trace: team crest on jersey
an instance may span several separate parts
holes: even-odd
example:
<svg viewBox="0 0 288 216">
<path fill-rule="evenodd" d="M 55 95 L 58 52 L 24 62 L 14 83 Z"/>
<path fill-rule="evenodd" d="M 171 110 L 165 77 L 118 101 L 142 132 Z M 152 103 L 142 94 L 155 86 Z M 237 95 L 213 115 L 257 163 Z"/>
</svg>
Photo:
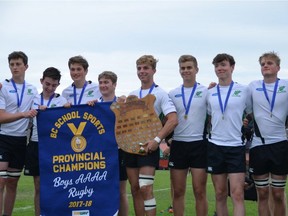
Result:
<svg viewBox="0 0 288 216">
<path fill-rule="evenodd" d="M 93 97 L 94 96 L 93 92 L 95 91 L 91 90 L 87 93 L 87 97 Z"/>
<path fill-rule="evenodd" d="M 116 118 L 115 127 L 115 135 L 118 146 L 124 151 L 135 154 L 144 155 L 148 153 L 145 150 L 144 145 L 147 141 L 152 140 L 155 138 L 162 127 L 162 124 L 154 109 L 154 103 L 156 99 L 154 95 L 149 94 L 145 97 L 139 100 L 137 96 L 132 95 L 127 98 L 125 103 L 114 102 L 110 107 L 114 113 Z"/>
<path fill-rule="evenodd" d="M 32 89 L 28 89 L 27 91 L 27 95 L 33 95 L 33 93 Z"/>
<path fill-rule="evenodd" d="M 286 86 L 280 86 L 278 89 L 277 93 L 285 93 L 286 92 L 285 87 Z"/>
<path fill-rule="evenodd" d="M 241 95 L 240 96 L 241 90 L 235 90 L 233 94 L 232 93 L 232 97 L 240 97 Z"/>
<path fill-rule="evenodd" d="M 202 98 L 202 93 L 204 92 L 200 91 L 197 91 L 195 94 L 195 98 Z"/>
</svg>

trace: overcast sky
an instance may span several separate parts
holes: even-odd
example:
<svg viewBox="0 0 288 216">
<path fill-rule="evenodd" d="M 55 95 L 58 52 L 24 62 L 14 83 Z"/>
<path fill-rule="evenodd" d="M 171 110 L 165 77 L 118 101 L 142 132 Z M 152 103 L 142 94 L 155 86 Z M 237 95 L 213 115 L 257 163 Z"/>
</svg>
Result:
<svg viewBox="0 0 288 216">
<path fill-rule="evenodd" d="M 72 83 L 67 64 L 69 58 L 76 55 L 82 55 L 89 61 L 88 79 L 97 82 L 98 74 L 105 70 L 114 71 L 118 76 L 117 94 L 127 94 L 141 85 L 136 74 L 135 60 L 143 54 L 152 54 L 159 60 L 155 77 L 156 83 L 168 91 L 182 83 L 178 70 L 178 57 L 183 54 L 192 54 L 198 59 L 199 69 L 197 80 L 202 84 L 207 85 L 212 81 L 216 81 L 212 60 L 218 53 L 227 53 L 233 55 L 236 61 L 233 80 L 240 83 L 246 84 L 255 79 L 261 79 L 260 67 L 257 60 L 261 54 L 268 51 L 274 51 L 278 53 L 282 61 L 279 77 L 288 79 L 288 1 L 183 1 L 179 0 L 161 1 L 144 0 L 116 1 L 103 0 L 85 1 L 32 1 L 0 0 L 0 80 L 11 78 L 7 58 L 9 53 L 20 50 L 25 52 L 29 58 L 29 68 L 26 74 L 26 81 L 34 84 L 41 91 L 41 87 L 39 81 L 45 68 L 53 66 L 61 70 L 62 74 L 61 84 L 57 92 L 61 93 L 64 88 Z"/>
</svg>

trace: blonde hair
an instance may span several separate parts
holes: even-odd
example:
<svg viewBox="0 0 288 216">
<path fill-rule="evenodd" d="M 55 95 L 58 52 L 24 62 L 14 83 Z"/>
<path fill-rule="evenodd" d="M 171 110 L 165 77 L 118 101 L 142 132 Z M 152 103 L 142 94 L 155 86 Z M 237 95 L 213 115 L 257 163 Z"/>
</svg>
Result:
<svg viewBox="0 0 288 216">
<path fill-rule="evenodd" d="M 138 59 L 136 61 L 136 65 L 145 64 L 149 65 L 154 69 L 156 69 L 156 67 L 158 60 L 157 60 L 151 55 L 144 55 L 142 56 Z"/>
<path fill-rule="evenodd" d="M 276 52 L 272 51 L 273 52 L 268 52 L 263 54 L 259 57 L 259 61 L 260 65 L 263 58 L 267 58 L 272 60 L 278 65 L 276 66 L 280 66 L 280 62 L 281 62 L 280 58 Z"/>
</svg>

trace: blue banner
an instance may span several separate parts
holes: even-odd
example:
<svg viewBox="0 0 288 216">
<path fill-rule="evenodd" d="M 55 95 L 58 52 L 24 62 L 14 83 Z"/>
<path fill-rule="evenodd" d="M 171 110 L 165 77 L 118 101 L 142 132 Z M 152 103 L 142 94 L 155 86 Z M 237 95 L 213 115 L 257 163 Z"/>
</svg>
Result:
<svg viewBox="0 0 288 216">
<path fill-rule="evenodd" d="M 42 216 L 68 215 L 77 216 L 81 215 L 86 216 L 109 216 L 116 215 L 119 208 L 119 183 L 118 150 L 114 133 L 115 118 L 114 114 L 110 109 L 111 103 L 98 103 L 93 107 L 86 105 L 72 106 L 72 108 L 51 108 L 44 111 L 39 111 L 37 117 L 39 141 L 40 181 L 40 207 Z"/>
</svg>

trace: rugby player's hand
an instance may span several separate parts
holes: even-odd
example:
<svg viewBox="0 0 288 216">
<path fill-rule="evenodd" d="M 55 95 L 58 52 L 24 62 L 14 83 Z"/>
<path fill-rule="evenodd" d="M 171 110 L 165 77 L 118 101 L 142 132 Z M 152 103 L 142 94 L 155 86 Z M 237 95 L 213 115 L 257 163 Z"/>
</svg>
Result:
<svg viewBox="0 0 288 216">
<path fill-rule="evenodd" d="M 98 102 L 97 99 L 96 100 L 88 101 L 87 103 L 89 106 L 93 106 Z"/>
<path fill-rule="evenodd" d="M 39 110 L 46 110 L 47 108 L 47 106 L 43 105 L 39 105 L 38 109 L 39 107 Z"/>
<path fill-rule="evenodd" d="M 71 108 L 72 104 L 68 102 L 64 104 L 63 107 L 66 108 Z"/>
<path fill-rule="evenodd" d="M 30 110 L 26 112 L 21 113 L 23 114 L 24 118 L 34 118 L 37 114 L 38 113 L 37 110 L 33 109 Z"/>
<path fill-rule="evenodd" d="M 152 152 L 157 150 L 159 146 L 159 145 L 154 139 L 152 140 L 151 140 L 147 143 L 146 148 L 146 152 L 148 153 L 152 153 Z"/>
</svg>

